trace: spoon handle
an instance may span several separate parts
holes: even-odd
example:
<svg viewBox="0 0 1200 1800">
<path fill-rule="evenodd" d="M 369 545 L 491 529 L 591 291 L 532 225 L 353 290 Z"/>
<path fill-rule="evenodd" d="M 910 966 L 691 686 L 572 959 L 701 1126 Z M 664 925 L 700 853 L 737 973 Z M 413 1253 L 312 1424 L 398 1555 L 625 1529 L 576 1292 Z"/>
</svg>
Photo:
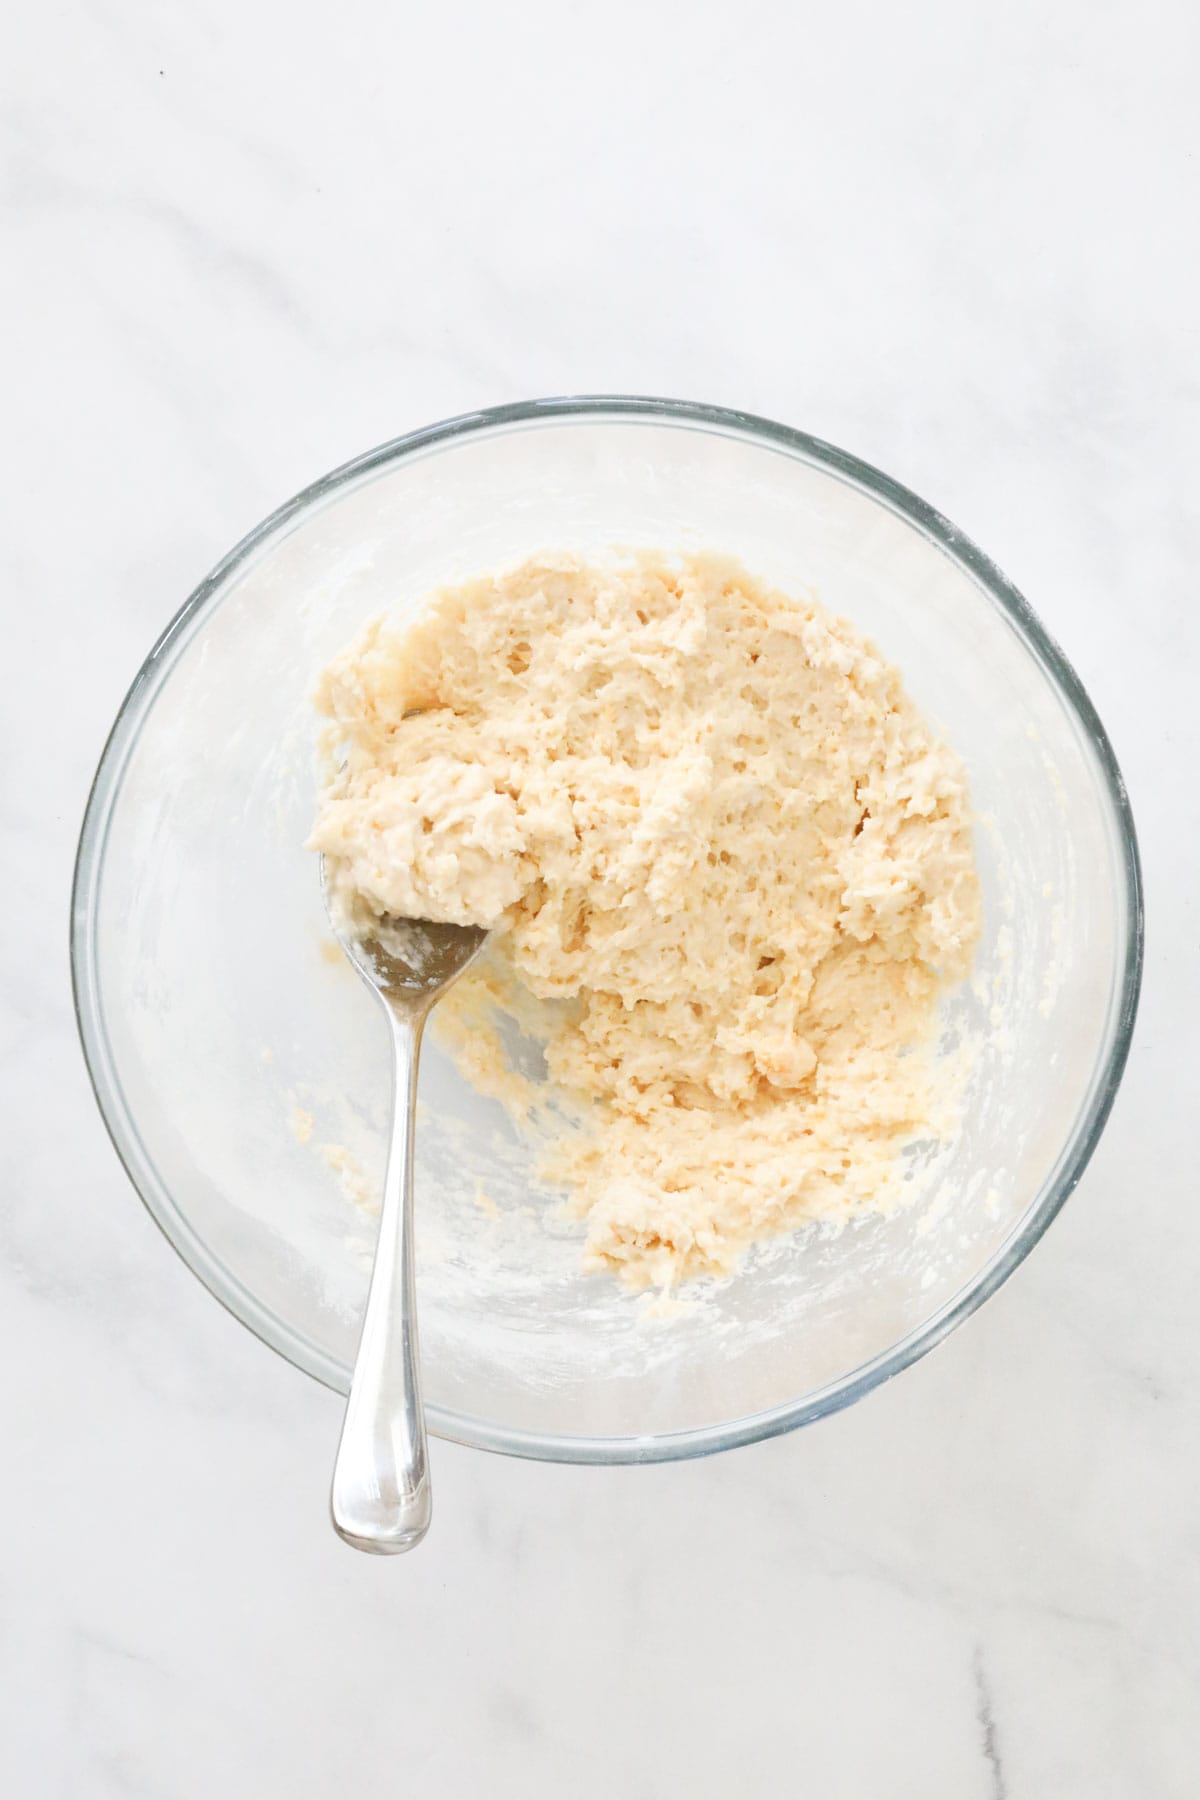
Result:
<svg viewBox="0 0 1200 1800">
<path fill-rule="evenodd" d="M 396 1554 L 413 1548 L 425 1535 L 432 1513 L 418 1348 L 413 1211 L 413 1144 L 419 1050 L 426 1010 L 388 1000 L 387 1008 L 393 1029 L 394 1110 L 376 1252 L 348 1404 L 335 1463 L 331 1496 L 332 1521 L 339 1535 L 354 1548 L 377 1554 Z"/>
</svg>

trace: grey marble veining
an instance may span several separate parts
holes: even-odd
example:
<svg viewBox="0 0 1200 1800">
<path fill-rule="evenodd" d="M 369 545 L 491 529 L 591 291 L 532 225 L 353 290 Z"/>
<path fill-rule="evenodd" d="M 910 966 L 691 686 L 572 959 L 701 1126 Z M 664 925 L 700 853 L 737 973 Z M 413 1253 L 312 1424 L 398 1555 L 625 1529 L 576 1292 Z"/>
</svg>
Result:
<svg viewBox="0 0 1200 1800">
<path fill-rule="evenodd" d="M 1200 546 L 1200 264 L 1193 90 L 1200 32 L 1187 3 L 798 8 L 744 4 L 390 8 L 371 0 L 336 9 L 72 0 L 12 17 L 0 66 L 4 531 L 0 535 L 0 822 L 7 857 L 0 1067 L 5 1103 L 0 1302 L 6 1476 L 0 1490 L 0 1787 L 15 1799 L 263 1800 L 360 1792 L 431 1797 L 818 1795 L 823 1800 L 1179 1800 L 1197 1792 L 1200 1596 L 1196 1141 L 1191 1090 L 1200 1065 L 1195 684 Z M 1129 781 L 1145 855 L 1150 926 L 1143 1010 L 1126 1082 L 1099 1153 L 1058 1223 L 1010 1285 L 939 1352 L 850 1412 L 796 1436 L 702 1464 L 605 1472 L 522 1465 L 435 1445 L 438 1520 L 421 1553 L 393 1566 L 353 1558 L 325 1524 L 325 1493 L 340 1407 L 225 1317 L 158 1237 L 108 1149 L 74 1041 L 65 958 L 66 889 L 86 789 L 113 712 L 152 639 L 210 563 L 275 503 L 345 457 L 425 421 L 509 398 L 586 390 L 663 393 L 746 406 L 848 446 L 928 497 L 997 557 L 1068 650 L 1108 725 Z"/>
</svg>

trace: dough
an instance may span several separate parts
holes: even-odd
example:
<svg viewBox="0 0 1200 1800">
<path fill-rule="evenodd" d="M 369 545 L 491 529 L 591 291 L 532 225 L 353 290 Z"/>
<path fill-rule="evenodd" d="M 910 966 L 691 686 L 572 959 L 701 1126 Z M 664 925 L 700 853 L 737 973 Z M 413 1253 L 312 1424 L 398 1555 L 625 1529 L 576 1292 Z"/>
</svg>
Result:
<svg viewBox="0 0 1200 1800">
<path fill-rule="evenodd" d="M 433 596 L 418 625 L 400 631 L 374 619 L 322 675 L 317 703 L 330 720 L 327 777 L 310 846 L 326 853 L 336 894 L 353 909 L 488 925 L 496 933 L 490 962 L 468 973 L 439 1008 L 470 1078 L 521 1108 L 523 1084 L 507 1070 L 493 1018 L 506 1012 L 544 1038 L 548 1074 L 576 1119 L 547 1146 L 542 1172 L 565 1186 L 586 1225 L 585 1268 L 613 1271 L 632 1289 L 732 1271 L 750 1243 L 810 1220 L 893 1206 L 904 1194 L 901 1148 L 936 1132 L 941 1098 L 933 1046 L 939 992 L 969 971 L 980 922 L 965 775 L 905 694 L 899 675 L 853 627 L 810 602 L 765 588 L 731 560 L 642 555 L 596 565 L 552 555 Z"/>
</svg>

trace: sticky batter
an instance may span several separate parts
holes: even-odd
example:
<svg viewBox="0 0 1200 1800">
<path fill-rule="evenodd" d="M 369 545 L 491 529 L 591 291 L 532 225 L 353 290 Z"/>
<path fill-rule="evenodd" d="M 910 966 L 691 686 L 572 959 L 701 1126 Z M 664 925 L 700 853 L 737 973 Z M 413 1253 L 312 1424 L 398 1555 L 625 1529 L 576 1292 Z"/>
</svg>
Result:
<svg viewBox="0 0 1200 1800">
<path fill-rule="evenodd" d="M 326 853 L 336 892 L 358 910 L 486 925 L 496 934 L 489 962 L 465 976 L 439 1008 L 466 1073 L 520 1108 L 520 1083 L 506 1068 L 494 1016 L 507 1011 L 544 1039 L 548 1073 L 575 1121 L 547 1146 L 542 1172 L 565 1187 L 587 1228 L 583 1262 L 636 1288 L 731 1272 L 751 1243 L 811 1220 L 894 1206 L 904 1193 L 900 1150 L 938 1129 L 939 1093 L 933 1042 L 939 993 L 969 970 L 980 922 L 967 791 L 961 766 L 907 698 L 898 672 L 850 625 L 809 601 L 766 588 L 729 560 L 645 556 L 596 565 L 552 555 L 433 596 L 417 625 L 401 630 L 374 619 L 322 675 L 317 703 L 329 719 L 327 777 L 310 845 Z"/>
</svg>

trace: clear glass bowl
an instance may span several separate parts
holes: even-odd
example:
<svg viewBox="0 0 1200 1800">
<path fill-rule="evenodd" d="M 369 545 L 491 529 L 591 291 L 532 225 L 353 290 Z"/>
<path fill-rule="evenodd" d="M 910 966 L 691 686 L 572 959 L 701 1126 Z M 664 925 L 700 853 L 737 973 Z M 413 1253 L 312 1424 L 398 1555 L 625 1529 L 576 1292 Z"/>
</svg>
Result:
<svg viewBox="0 0 1200 1800">
<path fill-rule="evenodd" d="M 972 782 L 987 917 L 977 979 L 946 1006 L 946 1032 L 979 1042 L 958 1138 L 932 1166 L 928 1196 L 902 1213 L 777 1241 L 683 1315 L 661 1321 L 606 1279 L 578 1273 L 579 1227 L 547 1218 L 522 1146 L 497 1108 L 474 1095 L 432 1043 L 423 1068 L 418 1161 L 421 1326 L 430 1428 L 469 1445 L 551 1459 L 604 1462 L 681 1458 L 761 1438 L 832 1412 L 914 1361 L 991 1294 L 1030 1250 L 1079 1179 L 1106 1119 L 1128 1050 L 1140 977 L 1142 925 L 1135 833 L 1119 771 L 1098 717 L 1061 653 L 1001 573 L 932 508 L 846 453 L 761 419 L 679 402 L 601 398 L 534 402 L 452 420 L 385 445 L 319 481 L 256 528 L 195 591 L 150 654 L 122 708 L 100 763 L 82 831 L 73 901 L 72 954 L 80 1031 L 98 1100 L 118 1153 L 156 1221 L 209 1290 L 274 1349 L 337 1390 L 347 1388 L 371 1254 L 372 1219 L 342 1188 L 379 1184 L 387 1101 L 387 1029 L 372 997 L 329 950 L 314 858 L 302 849 L 315 798 L 309 689 L 316 672 L 373 610 L 409 608 L 430 588 L 546 547 L 714 547 L 784 588 L 812 590 L 871 634 L 966 761 Z"/>
</svg>

